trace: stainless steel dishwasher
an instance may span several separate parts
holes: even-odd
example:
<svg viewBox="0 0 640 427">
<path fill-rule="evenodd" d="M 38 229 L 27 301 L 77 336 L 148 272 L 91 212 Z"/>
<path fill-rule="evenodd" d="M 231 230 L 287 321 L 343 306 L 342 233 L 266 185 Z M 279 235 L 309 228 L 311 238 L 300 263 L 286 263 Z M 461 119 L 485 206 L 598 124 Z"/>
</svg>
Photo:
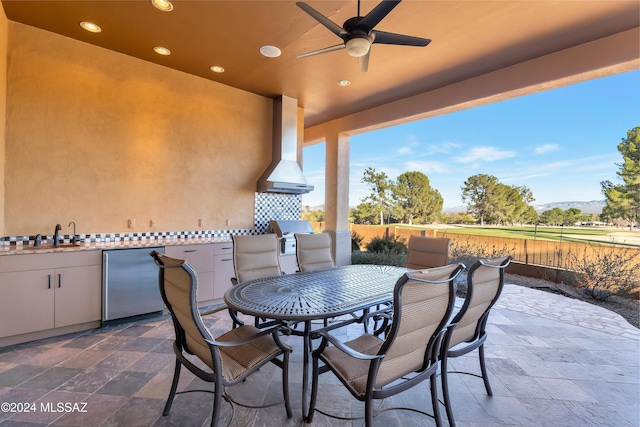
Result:
<svg viewBox="0 0 640 427">
<path fill-rule="evenodd" d="M 164 305 L 160 293 L 158 283 L 158 269 L 149 253 L 154 250 L 164 253 L 164 247 L 147 247 L 143 248 L 103 250 L 103 297 L 102 322 L 156 312 L 162 312 Z"/>
</svg>

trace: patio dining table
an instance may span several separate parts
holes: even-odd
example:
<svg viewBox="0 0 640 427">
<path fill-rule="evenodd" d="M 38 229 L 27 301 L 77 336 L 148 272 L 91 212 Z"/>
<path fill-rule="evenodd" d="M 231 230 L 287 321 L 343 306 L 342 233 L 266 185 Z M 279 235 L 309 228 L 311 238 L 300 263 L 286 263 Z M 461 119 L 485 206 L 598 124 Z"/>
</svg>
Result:
<svg viewBox="0 0 640 427">
<path fill-rule="evenodd" d="M 229 307 L 242 313 L 260 318 L 273 319 L 279 321 L 304 323 L 304 330 L 291 329 L 291 334 L 303 336 L 303 376 L 302 405 L 303 419 L 308 415 L 309 361 L 311 350 L 312 321 L 332 318 L 368 309 L 374 306 L 391 302 L 393 298 L 393 290 L 396 282 L 408 269 L 401 267 L 374 265 L 349 265 L 322 270 L 290 274 L 247 281 L 234 286 L 225 293 L 224 299 Z M 358 321 L 362 322 L 366 321 L 365 315 L 358 318 L 353 318 L 331 324 L 327 329 L 333 329 Z"/>
</svg>

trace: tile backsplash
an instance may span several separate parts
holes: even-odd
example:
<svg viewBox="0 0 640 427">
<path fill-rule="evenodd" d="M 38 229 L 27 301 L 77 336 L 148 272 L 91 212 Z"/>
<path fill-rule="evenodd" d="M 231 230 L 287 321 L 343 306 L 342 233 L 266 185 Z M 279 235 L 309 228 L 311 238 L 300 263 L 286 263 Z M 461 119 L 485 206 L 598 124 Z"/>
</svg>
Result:
<svg viewBox="0 0 640 427">
<path fill-rule="evenodd" d="M 84 242 L 107 241 L 129 241 L 168 238 L 195 238 L 199 237 L 228 238 L 232 235 L 264 234 L 267 230 L 269 221 L 273 219 L 292 220 L 300 219 L 302 207 L 302 199 L 300 195 L 261 193 L 255 193 L 254 224 L 254 229 L 176 231 L 153 232 L 107 233 L 79 234 L 80 241 Z M 5 236 L 0 239 L 4 245 L 27 244 L 36 236 Z M 66 241 L 70 240 L 73 236 L 60 234 L 60 237 Z M 53 237 L 42 235 L 44 239 Z"/>
</svg>

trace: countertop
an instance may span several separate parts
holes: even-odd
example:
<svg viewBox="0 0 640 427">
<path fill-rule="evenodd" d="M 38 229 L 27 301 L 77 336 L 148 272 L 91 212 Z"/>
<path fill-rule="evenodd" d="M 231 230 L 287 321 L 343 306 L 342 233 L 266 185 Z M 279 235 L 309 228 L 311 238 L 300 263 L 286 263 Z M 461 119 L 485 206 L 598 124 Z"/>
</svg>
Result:
<svg viewBox="0 0 640 427">
<path fill-rule="evenodd" d="M 187 238 L 170 237 L 168 238 L 141 238 L 136 240 L 124 239 L 117 241 L 103 241 L 83 242 L 77 245 L 71 245 L 67 242 L 61 243 L 59 247 L 54 247 L 50 244 L 46 244 L 39 248 L 35 248 L 21 244 L 7 245 L 8 244 L 0 245 L 0 256 L 7 255 L 18 255 L 81 251 L 94 250 L 128 249 L 149 247 L 220 243 L 227 243 L 231 242 L 231 238 L 211 237 Z"/>
</svg>

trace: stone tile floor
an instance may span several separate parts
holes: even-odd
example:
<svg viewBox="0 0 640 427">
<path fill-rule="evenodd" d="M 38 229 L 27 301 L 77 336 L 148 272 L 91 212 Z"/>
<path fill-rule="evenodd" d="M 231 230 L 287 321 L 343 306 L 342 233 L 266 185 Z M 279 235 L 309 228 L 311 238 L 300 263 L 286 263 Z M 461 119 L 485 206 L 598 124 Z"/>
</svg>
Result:
<svg viewBox="0 0 640 427">
<path fill-rule="evenodd" d="M 457 426 L 640 426 L 640 332 L 616 314 L 599 307 L 557 295 L 508 284 L 489 321 L 486 355 L 494 397 L 487 396 L 480 378 L 458 374 L 451 375 L 450 386 Z M 210 423 L 211 395 L 207 393 L 188 393 L 176 397 L 170 416 L 161 415 L 171 381 L 174 359 L 171 348 L 172 327 L 169 318 L 165 316 L 0 349 L 0 403 L 35 404 L 35 412 L 0 412 L 0 427 L 21 426 L 201 426 Z M 290 382 L 294 418 L 288 420 L 281 405 L 265 409 L 246 409 L 224 402 L 221 426 L 304 426 L 301 417 L 301 337 L 284 337 L 294 348 Z M 258 372 L 249 381 L 227 390 L 235 399 L 252 404 L 262 404 L 281 399 L 280 371 L 270 364 Z M 362 404 L 353 399 L 331 374 L 324 374 L 318 407 L 345 416 L 362 414 Z M 386 411 L 375 419 L 376 426 L 435 426 L 432 419 L 409 411 Z M 382 407 L 403 406 L 430 409 L 428 382 L 382 403 Z M 451 360 L 452 369 L 479 372 L 477 353 Z M 339 421 L 317 413 L 312 426 L 362 426 L 362 421 Z M 205 321 L 216 335 L 231 327 L 225 311 Z M 183 390 L 207 388 L 205 383 L 184 370 L 179 387 Z M 360 325 L 354 325 L 337 332 L 344 339 L 352 338 L 363 331 Z"/>
</svg>

